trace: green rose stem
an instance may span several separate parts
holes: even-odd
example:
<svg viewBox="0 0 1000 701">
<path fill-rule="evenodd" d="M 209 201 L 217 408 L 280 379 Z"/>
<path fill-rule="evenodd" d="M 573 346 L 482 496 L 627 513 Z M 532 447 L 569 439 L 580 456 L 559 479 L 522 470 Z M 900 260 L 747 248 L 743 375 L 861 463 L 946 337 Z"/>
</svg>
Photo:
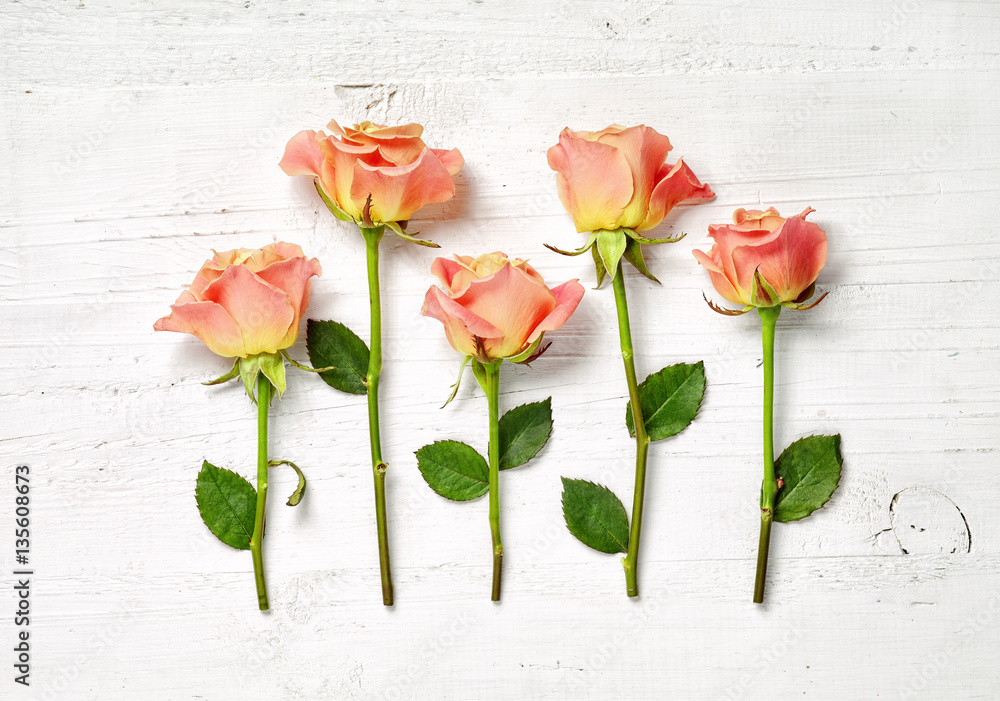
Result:
<svg viewBox="0 0 1000 701">
<path fill-rule="evenodd" d="M 503 549 L 500 528 L 499 493 L 499 374 L 502 361 L 492 363 L 483 363 L 484 375 L 484 390 L 488 400 L 489 414 L 489 519 L 493 550 L 492 601 L 500 601 Z"/>
<path fill-rule="evenodd" d="M 635 432 L 636 450 L 636 466 L 632 518 L 626 555 L 622 561 L 626 576 L 627 592 L 628 597 L 638 597 L 637 569 L 644 494 L 646 468 L 649 440 L 642 414 L 635 369 L 633 348 L 622 265 L 619 261 L 613 284 L 618 320 L 621 350 L 625 371 Z"/>
<path fill-rule="evenodd" d="M 258 415 L 258 442 L 257 493 L 255 523 L 250 545 L 254 567 L 254 573 L 260 611 L 269 610 L 269 602 L 266 587 L 262 548 L 264 533 L 266 500 L 268 485 L 268 417 L 272 386 L 269 380 L 262 373 L 258 378 L 257 393 Z"/>
<path fill-rule="evenodd" d="M 394 602 L 393 587 L 391 576 L 385 496 L 385 480 L 387 465 L 382 459 L 379 423 L 378 391 L 382 365 L 380 293 L 379 276 L 379 246 L 385 226 L 368 227 L 360 226 L 366 245 L 367 274 L 370 300 L 370 350 L 368 371 L 366 376 L 370 441 L 375 491 L 376 520 L 383 605 L 392 606 Z"/>
<path fill-rule="evenodd" d="M 761 524 L 753 602 L 762 604 L 765 583 L 771 526 L 773 521 L 775 500 L 779 487 L 775 476 L 773 448 L 773 391 L 774 369 L 774 344 L 776 323 L 781 309 L 780 305 L 771 307 L 761 307 L 757 310 L 762 322 L 763 368 L 764 372 L 763 429 L 764 474 L 761 493 Z"/>
</svg>

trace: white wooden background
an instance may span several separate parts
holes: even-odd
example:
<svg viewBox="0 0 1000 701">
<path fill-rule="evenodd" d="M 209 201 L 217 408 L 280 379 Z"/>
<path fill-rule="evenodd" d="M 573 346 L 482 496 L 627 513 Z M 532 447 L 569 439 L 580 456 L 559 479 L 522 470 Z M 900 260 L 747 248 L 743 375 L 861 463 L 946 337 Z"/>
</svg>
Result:
<svg viewBox="0 0 1000 701">
<path fill-rule="evenodd" d="M 0 424 L 5 482 L 0 488 L 0 610 L 13 611 L 13 467 L 28 463 L 33 475 L 33 671 L 29 690 L 12 683 L 13 652 L 0 652 L 3 699 L 783 699 L 992 699 L 1000 697 L 1000 524 L 998 467 L 1000 242 L 994 226 L 1000 157 L 1000 3 L 932 0 L 556 1 L 437 0 L 426 2 L 12 0 L 0 6 L 0 346 Z M 273 611 L 256 612 L 250 557 L 218 544 L 197 517 L 192 487 L 203 458 L 253 475 L 254 411 L 238 386 L 202 387 L 228 367 L 193 338 L 151 330 L 210 251 L 292 240 L 323 262 L 309 316 L 343 320 L 367 337 L 361 238 L 325 212 L 306 178 L 290 180 L 276 166 L 287 138 L 331 119 L 424 123 L 429 145 L 460 148 L 467 160 L 453 202 L 424 209 L 414 228 L 442 244 L 443 254 L 503 251 L 531 259 L 550 282 L 594 278 L 588 261 L 550 254 L 542 242 L 573 248 L 580 240 L 558 201 L 544 154 L 562 128 L 645 123 L 660 129 L 719 196 L 711 203 L 677 211 L 660 231 L 689 232 L 683 243 L 648 250 L 662 287 L 628 274 L 640 376 L 673 362 L 704 359 L 710 384 L 700 418 L 681 436 L 652 446 L 639 600 L 626 600 L 621 565 L 579 544 L 561 525 L 559 475 L 600 480 L 631 504 L 632 446 L 623 425 L 625 398 L 610 288 L 591 292 L 535 367 L 504 369 L 502 407 L 553 396 L 555 433 L 539 459 L 501 480 L 506 570 L 502 605 L 490 604 L 486 502 L 449 503 L 425 487 L 412 451 L 448 436 L 486 445 L 485 401 L 470 381 L 450 407 L 438 410 L 459 365 L 437 322 L 418 315 L 435 252 L 390 241 L 383 254 L 387 348 L 383 411 L 397 605 L 386 610 L 380 600 L 363 402 L 292 370 L 288 394 L 272 413 L 272 455 L 303 465 L 311 484 L 299 509 L 283 506 L 293 475 L 274 469 L 266 556 Z M 775 527 L 766 606 L 751 605 L 760 447 L 760 354 L 757 319 L 717 317 L 700 300 L 710 283 L 689 252 L 737 207 L 759 205 L 794 213 L 811 204 L 830 239 L 829 262 L 818 282 L 831 296 L 813 312 L 783 314 L 778 335 L 778 447 L 812 432 L 841 432 L 845 459 L 842 486 L 825 510 L 803 523 Z M 0 615 L 0 651 L 14 646 L 11 613 Z"/>
</svg>

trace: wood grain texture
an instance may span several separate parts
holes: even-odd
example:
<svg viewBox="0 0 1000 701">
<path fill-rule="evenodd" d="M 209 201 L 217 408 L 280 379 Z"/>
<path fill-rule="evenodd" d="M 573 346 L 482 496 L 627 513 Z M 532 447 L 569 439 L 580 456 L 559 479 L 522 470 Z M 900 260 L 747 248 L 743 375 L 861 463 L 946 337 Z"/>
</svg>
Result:
<svg viewBox="0 0 1000 701">
<path fill-rule="evenodd" d="M 1000 244 L 992 218 L 1000 183 L 999 4 L 972 1 L 542 2 L 515 5 L 490 1 L 372 2 L 21 2 L 0 5 L 0 382 L 0 437 L 8 479 L 18 463 L 33 469 L 34 665 L 30 690 L 0 678 L 3 699 L 282 699 L 991 699 L 1000 696 L 1000 566 L 998 457 Z M 690 234 L 681 243 L 649 249 L 649 264 L 663 285 L 628 277 L 639 376 L 674 362 L 704 360 L 709 386 L 700 417 L 685 433 L 652 447 L 641 565 L 642 599 L 627 601 L 618 559 L 587 550 L 566 531 L 559 512 L 560 475 L 601 481 L 631 501 L 632 459 L 610 289 L 591 291 L 534 368 L 505 367 L 500 409 L 553 396 L 554 433 L 534 462 L 501 478 L 506 570 L 502 605 L 490 604 L 486 502 L 452 504 L 430 492 L 412 452 L 432 440 L 459 438 L 486 447 L 486 405 L 470 378 L 454 403 L 439 411 L 459 365 L 437 322 L 418 315 L 435 252 L 389 241 L 383 252 L 386 362 L 382 396 L 397 606 L 381 607 L 363 398 L 336 393 L 312 376 L 290 370 L 288 394 L 272 412 L 272 455 L 302 465 L 311 486 L 296 510 L 281 503 L 296 483 L 291 471 L 273 470 L 266 554 L 273 612 L 256 613 L 250 558 L 219 544 L 198 519 L 192 489 L 201 460 L 253 474 L 254 412 L 238 386 L 203 387 L 228 367 L 193 338 L 151 331 L 211 250 L 292 240 L 324 263 L 308 316 L 341 320 L 367 337 L 362 238 L 326 213 L 306 179 L 288 179 L 276 166 L 287 137 L 331 119 L 423 122 L 431 146 L 460 147 L 466 159 L 454 200 L 422 210 L 412 226 L 451 253 L 506 252 L 530 259 L 549 281 L 594 280 L 585 260 L 552 255 L 541 244 L 579 245 L 544 159 L 560 128 L 646 123 L 669 135 L 675 149 L 719 195 L 710 204 L 680 208 L 659 231 Z M 845 462 L 841 488 L 814 518 L 774 528 L 766 606 L 751 605 L 759 483 L 760 347 L 756 320 L 717 317 L 700 300 L 710 283 L 689 253 L 737 207 L 761 205 L 795 213 L 809 204 L 830 238 L 830 259 L 818 282 L 831 296 L 813 312 L 782 315 L 777 338 L 776 445 L 813 433 L 841 432 Z M 2 604 L 11 607 L 12 539 L 0 546 Z M 0 525 L 12 522 L 12 497 L 0 498 Z M 10 620 L 0 626 L 0 640 L 14 640 Z"/>
</svg>

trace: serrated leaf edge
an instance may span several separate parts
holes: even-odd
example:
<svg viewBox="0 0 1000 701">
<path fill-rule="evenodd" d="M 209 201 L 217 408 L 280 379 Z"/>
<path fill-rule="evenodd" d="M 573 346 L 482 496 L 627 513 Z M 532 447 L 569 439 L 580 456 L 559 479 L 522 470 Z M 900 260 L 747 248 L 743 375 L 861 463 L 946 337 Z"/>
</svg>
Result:
<svg viewBox="0 0 1000 701">
<path fill-rule="evenodd" d="M 212 475 L 212 479 L 219 492 L 223 494 L 226 504 L 246 535 L 248 543 L 246 548 L 235 548 L 221 539 L 215 532 L 205 519 L 202 509 L 201 501 L 198 498 L 198 492 L 196 487 L 195 494 L 195 499 L 199 514 L 203 522 L 212 534 L 223 544 L 238 550 L 249 549 L 252 538 L 252 531 L 247 532 L 246 528 L 238 516 L 236 511 L 232 505 L 224 491 L 220 487 L 217 481 Z M 252 484 L 241 475 L 232 470 L 220 467 L 203 460 L 203 465 L 199 475 L 205 471 L 206 465 L 211 467 L 217 470 L 230 473 L 242 480 L 252 489 L 255 495 L 258 495 Z"/>
<path fill-rule="evenodd" d="M 621 499 L 609 488 L 604 485 L 587 480 L 574 478 L 568 478 L 561 476 L 560 478 L 563 483 L 563 491 L 561 500 L 564 522 L 572 535 L 580 542 L 587 547 L 598 552 L 605 552 L 595 548 L 581 539 L 569 526 L 569 522 L 566 512 L 566 501 L 565 503 L 566 491 L 565 482 L 569 481 L 586 483 L 603 490 L 612 495 L 624 509 Z M 621 549 L 619 552 L 627 554 L 627 543 L 621 543 L 614 535 L 602 520 L 595 515 L 594 518 L 605 530 L 614 542 L 618 543 Z M 626 510 L 625 515 L 627 528 L 629 525 L 628 514 Z M 604 553 L 613 555 L 618 553 Z"/>
<path fill-rule="evenodd" d="M 340 326 L 359 339 L 370 354 L 370 348 L 366 342 L 344 323 L 334 320 L 307 319 L 307 327 L 306 342 L 307 352 L 311 362 L 315 363 L 309 350 L 309 335 L 308 330 L 310 324 L 323 324 L 328 323 Z M 326 380 L 323 376 L 327 371 L 334 370 L 348 370 L 357 377 L 366 388 L 366 392 L 353 392 L 345 390 L 338 390 L 347 393 L 362 395 L 367 393 L 367 367 L 364 374 L 359 373 L 348 361 L 346 367 L 333 366 L 326 370 L 319 372 L 320 377 Z"/>
<path fill-rule="evenodd" d="M 549 430 L 545 439 L 532 456 L 518 465 L 507 467 L 502 466 L 503 460 L 507 452 L 500 454 L 499 459 L 501 465 L 500 470 L 513 469 L 522 466 L 537 456 L 540 451 L 544 448 L 551 436 L 553 423 L 551 407 L 551 402 L 552 396 L 536 402 L 528 402 L 513 408 L 504 413 L 500 420 L 501 421 L 510 413 L 524 407 L 536 404 L 547 404 L 549 416 Z M 518 436 L 522 435 L 524 431 L 521 431 Z M 514 441 L 510 441 L 512 446 Z M 509 452 L 510 446 L 507 447 Z"/>
<path fill-rule="evenodd" d="M 801 520 L 810 516 L 823 507 L 831 500 L 833 495 L 839 487 L 840 480 L 842 476 L 843 460 L 841 450 L 841 434 L 832 434 L 834 435 L 822 434 L 812 434 L 808 436 L 804 436 L 794 441 L 786 447 L 776 461 L 780 459 L 783 454 L 793 446 L 805 440 L 818 437 L 835 438 L 835 454 L 839 469 L 835 485 L 829 496 L 814 509 L 807 514 L 795 519 L 781 520 L 775 519 L 775 521 L 783 523 L 790 523 Z M 803 481 L 803 477 L 786 495 L 794 492 Z M 775 503 L 775 515 L 776 517 L 779 504 Z M 810 474 L 814 468 L 811 468 L 806 474 Z M 783 494 L 782 499 L 786 498 Z M 780 478 L 780 475 L 775 475 Z"/>
<path fill-rule="evenodd" d="M 702 392 L 691 422 L 686 426 L 676 433 L 658 440 L 664 440 L 680 434 L 682 432 L 696 420 L 703 404 L 707 387 L 707 378 L 704 372 L 704 361 L 700 360 L 694 363 L 676 363 L 670 366 L 665 366 L 659 370 L 651 373 L 640 384 L 640 388 L 649 378 L 670 367 L 678 365 L 686 365 L 696 367 L 701 366 L 702 371 L 701 375 L 705 381 L 705 386 Z M 627 408 L 626 419 L 627 422 L 633 419 L 631 412 Z M 678 389 L 684 386 L 694 373 L 692 371 Z M 630 436 L 635 436 L 634 425 L 629 431 Z M 664 407 L 662 406 L 651 416 L 655 416 Z M 643 417 L 644 424 L 648 424 L 649 418 Z"/>
<path fill-rule="evenodd" d="M 469 448 L 474 452 L 488 464 L 488 461 L 473 447 L 464 442 L 450 439 L 442 439 L 426 444 L 416 451 L 414 451 L 414 455 L 417 456 L 418 470 L 427 485 L 438 495 L 451 501 L 465 502 L 475 500 L 485 496 L 486 492 L 468 499 L 456 499 L 439 491 L 427 478 L 424 472 L 420 467 L 420 460 L 419 455 L 420 451 L 430 446 L 442 443 L 458 443 Z M 461 475 L 479 483 L 484 484 L 488 486 L 488 481 L 480 480 L 474 477 L 467 475 Z M 456 471 L 452 470 L 457 474 L 461 474 Z"/>
</svg>

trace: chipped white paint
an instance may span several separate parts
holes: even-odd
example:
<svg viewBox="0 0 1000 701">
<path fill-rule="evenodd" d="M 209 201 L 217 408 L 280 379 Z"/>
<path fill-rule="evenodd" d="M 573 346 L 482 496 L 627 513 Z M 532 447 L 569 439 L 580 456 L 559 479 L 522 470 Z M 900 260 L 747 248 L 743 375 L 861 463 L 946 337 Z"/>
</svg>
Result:
<svg viewBox="0 0 1000 701">
<path fill-rule="evenodd" d="M 998 465 L 1000 244 L 993 221 L 998 187 L 998 4 L 972 1 L 541 2 L 159 2 L 22 0 L 0 6 L 0 145 L 0 325 L 4 475 L 20 462 L 33 466 L 35 599 L 33 687 L 14 688 L 8 652 L 0 652 L 3 699 L 719 699 L 990 699 L 999 696 L 1000 566 Z M 324 262 L 310 314 L 366 328 L 361 238 L 324 212 L 307 183 L 286 178 L 275 166 L 286 138 L 330 119 L 424 122 L 431 145 L 461 148 L 467 160 L 454 201 L 425 210 L 414 226 L 449 253 L 500 250 L 531 258 L 549 281 L 592 277 L 585 261 L 549 254 L 542 242 L 571 247 L 579 240 L 557 201 L 544 153 L 563 125 L 597 129 L 613 121 L 655 125 L 719 195 L 715 201 L 673 214 L 663 230 L 690 233 L 683 243 L 652 249 L 649 263 L 664 285 L 629 277 L 640 375 L 674 361 L 705 359 L 710 385 L 700 419 L 684 435 L 653 446 L 639 601 L 626 601 L 621 565 L 578 544 L 559 522 L 559 474 L 602 480 L 628 499 L 631 463 L 610 290 L 592 291 L 536 367 L 504 370 L 504 406 L 553 395 L 555 433 L 538 461 L 503 478 L 505 601 L 490 604 L 486 504 L 448 504 L 423 485 L 411 453 L 430 440 L 454 436 L 485 444 L 485 402 L 468 385 L 448 409 L 438 410 L 458 365 L 437 324 L 418 314 L 433 252 L 392 243 L 384 253 L 387 360 L 383 396 L 397 607 L 380 606 L 363 404 L 297 372 L 272 421 L 273 457 L 296 460 L 311 478 L 305 501 L 294 511 L 281 503 L 294 477 L 275 469 L 266 549 L 273 612 L 255 612 L 250 557 L 220 546 L 198 521 L 191 492 L 202 459 L 252 473 L 253 412 L 237 386 L 202 387 L 226 367 L 193 339 L 151 330 L 209 250 L 293 240 Z M 795 212 L 810 204 L 830 237 L 830 261 L 819 282 L 832 295 L 812 313 L 783 315 L 778 333 L 777 444 L 814 432 L 842 432 L 846 468 L 841 489 L 815 518 L 775 529 L 766 606 L 750 605 L 759 478 L 759 338 L 754 318 L 718 318 L 699 299 L 709 283 L 689 254 L 735 207 L 760 203 Z M 11 610 L 11 489 L 0 489 L 0 603 Z M 14 627 L 7 615 L 0 622 L 0 651 L 12 648 Z"/>
</svg>

